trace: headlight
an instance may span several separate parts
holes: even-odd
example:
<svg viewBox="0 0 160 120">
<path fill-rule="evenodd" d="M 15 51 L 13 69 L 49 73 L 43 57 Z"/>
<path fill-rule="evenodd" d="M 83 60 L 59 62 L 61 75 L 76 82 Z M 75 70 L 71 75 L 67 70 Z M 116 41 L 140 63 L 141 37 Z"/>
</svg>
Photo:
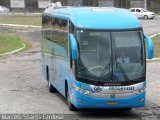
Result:
<svg viewBox="0 0 160 120">
<path fill-rule="evenodd" d="M 150 14 L 148 15 L 153 16 L 155 14 Z"/>
<path fill-rule="evenodd" d="M 88 90 L 89 89 L 84 89 L 79 87 L 74 84 L 74 86 L 75 90 L 87 95 L 91 94 L 93 92 Z"/>
<path fill-rule="evenodd" d="M 133 94 L 137 94 L 137 95 L 145 91 L 145 88 L 143 88 L 133 91 Z"/>
</svg>

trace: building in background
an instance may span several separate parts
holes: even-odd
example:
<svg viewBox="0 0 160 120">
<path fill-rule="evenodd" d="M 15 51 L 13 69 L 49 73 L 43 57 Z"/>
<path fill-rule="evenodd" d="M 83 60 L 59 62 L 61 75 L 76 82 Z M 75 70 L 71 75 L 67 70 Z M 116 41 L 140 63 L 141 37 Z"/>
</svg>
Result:
<svg viewBox="0 0 160 120">
<path fill-rule="evenodd" d="M 98 6 L 104 7 L 111 6 L 109 7 L 115 6 L 113 7 L 128 8 L 126 9 L 133 7 L 138 7 L 147 8 L 156 11 L 160 11 L 160 0 L 0 0 L 0 6 L 5 6 L 10 9 L 14 12 L 40 12 L 44 10 L 49 3 L 50 2 L 56 2 L 60 1 L 64 6 Z"/>
<path fill-rule="evenodd" d="M 38 12 L 42 11 L 46 8 L 49 3 L 50 2 L 54 2 L 54 0 L 0 0 L 0 6 L 4 6 L 10 9 L 11 11 L 16 12 Z"/>
</svg>

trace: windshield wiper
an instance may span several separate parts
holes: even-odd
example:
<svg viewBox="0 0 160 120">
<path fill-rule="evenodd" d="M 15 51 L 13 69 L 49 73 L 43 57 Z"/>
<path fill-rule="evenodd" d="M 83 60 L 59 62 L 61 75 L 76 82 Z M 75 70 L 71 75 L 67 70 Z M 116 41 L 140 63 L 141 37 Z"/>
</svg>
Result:
<svg viewBox="0 0 160 120">
<path fill-rule="evenodd" d="M 125 78 L 126 81 L 129 81 L 129 79 L 124 69 L 120 63 L 118 62 L 115 63 L 118 64 L 122 73 Z M 116 66 L 117 66 L 118 65 L 116 65 Z"/>
<path fill-rule="evenodd" d="M 105 67 L 102 72 L 98 77 L 98 79 L 100 79 L 101 80 L 105 74 L 105 73 L 109 68 L 109 73 L 110 71 L 110 63 L 108 63 Z"/>
</svg>

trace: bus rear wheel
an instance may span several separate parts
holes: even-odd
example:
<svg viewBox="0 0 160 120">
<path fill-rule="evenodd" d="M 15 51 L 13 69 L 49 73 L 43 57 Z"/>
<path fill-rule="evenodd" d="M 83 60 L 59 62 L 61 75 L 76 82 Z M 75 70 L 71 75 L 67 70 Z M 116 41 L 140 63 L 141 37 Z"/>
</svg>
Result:
<svg viewBox="0 0 160 120">
<path fill-rule="evenodd" d="M 48 89 L 50 93 L 56 93 L 57 91 L 52 85 L 50 82 L 50 80 L 48 80 Z"/>
<path fill-rule="evenodd" d="M 52 85 L 50 81 L 49 72 L 48 67 L 46 71 L 48 84 L 48 89 L 50 93 L 56 93 L 57 91 Z"/>
<path fill-rule="evenodd" d="M 70 101 L 70 95 L 69 97 L 68 87 L 66 93 L 67 104 L 70 111 L 76 111 L 77 109 Z"/>
</svg>

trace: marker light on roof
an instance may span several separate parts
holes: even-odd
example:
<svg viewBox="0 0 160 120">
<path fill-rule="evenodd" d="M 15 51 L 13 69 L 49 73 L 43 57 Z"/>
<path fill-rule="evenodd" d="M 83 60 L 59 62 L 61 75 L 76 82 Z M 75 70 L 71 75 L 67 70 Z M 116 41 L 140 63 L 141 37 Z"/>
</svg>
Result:
<svg viewBox="0 0 160 120">
<path fill-rule="evenodd" d="M 94 12 L 112 12 L 115 11 L 111 8 L 92 8 L 91 10 Z"/>
<path fill-rule="evenodd" d="M 82 33 L 83 33 L 83 30 L 79 31 Z"/>
</svg>

